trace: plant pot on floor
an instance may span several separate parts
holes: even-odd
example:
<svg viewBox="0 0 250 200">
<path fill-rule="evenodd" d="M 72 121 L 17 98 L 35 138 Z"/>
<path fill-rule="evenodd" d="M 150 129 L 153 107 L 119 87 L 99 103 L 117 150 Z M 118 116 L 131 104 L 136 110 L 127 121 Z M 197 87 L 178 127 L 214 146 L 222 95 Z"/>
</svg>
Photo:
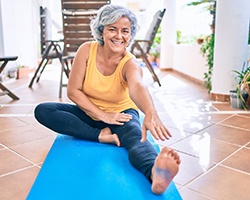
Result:
<svg viewBox="0 0 250 200">
<path fill-rule="evenodd" d="M 19 67 L 17 71 L 17 79 L 24 78 L 24 77 L 28 77 L 29 71 L 30 71 L 29 67 Z"/>
<path fill-rule="evenodd" d="M 242 96 L 245 102 L 243 102 L 238 93 L 237 90 L 231 90 L 230 93 L 230 101 L 231 107 L 238 109 L 242 109 L 246 108 L 246 103 L 248 99 L 248 95 L 249 97 L 248 93 L 243 93 Z"/>
</svg>

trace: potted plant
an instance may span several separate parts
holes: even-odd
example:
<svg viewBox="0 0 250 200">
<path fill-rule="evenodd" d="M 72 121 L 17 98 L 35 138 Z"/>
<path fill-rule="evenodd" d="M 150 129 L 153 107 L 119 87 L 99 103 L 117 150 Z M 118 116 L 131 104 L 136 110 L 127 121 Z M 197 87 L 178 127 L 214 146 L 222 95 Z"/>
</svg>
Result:
<svg viewBox="0 0 250 200">
<path fill-rule="evenodd" d="M 161 48 L 160 50 L 161 40 L 161 27 L 160 25 L 155 36 L 151 47 L 149 53 L 148 58 L 151 63 L 153 67 L 159 67 L 160 65 L 160 52 Z"/>
<path fill-rule="evenodd" d="M 17 79 L 24 78 L 22 77 L 27 77 L 29 73 L 30 69 L 29 71 L 29 67 L 23 65 L 19 65 L 17 68 Z"/>
<path fill-rule="evenodd" d="M 160 65 L 160 44 L 154 43 L 153 44 L 151 48 L 149 53 L 151 57 L 151 61 L 153 66 L 155 66 L 159 67 Z"/>
<path fill-rule="evenodd" d="M 242 108 L 246 109 L 247 106 L 250 105 L 250 97 L 249 99 L 250 91 L 250 67 L 248 62 L 244 62 L 243 67 L 241 71 L 233 70 L 237 75 L 236 78 L 237 82 L 237 86 L 236 90 L 231 90 L 230 93 L 230 99 L 232 107 L 238 108 Z"/>
</svg>

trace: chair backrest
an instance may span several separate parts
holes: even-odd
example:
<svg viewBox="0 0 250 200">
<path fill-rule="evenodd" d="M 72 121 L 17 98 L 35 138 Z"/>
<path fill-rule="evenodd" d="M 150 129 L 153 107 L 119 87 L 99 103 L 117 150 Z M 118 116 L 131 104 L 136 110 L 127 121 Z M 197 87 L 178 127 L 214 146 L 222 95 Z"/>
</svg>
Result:
<svg viewBox="0 0 250 200">
<path fill-rule="evenodd" d="M 153 41 L 154 39 L 158 29 L 160 25 L 166 10 L 165 8 L 162 10 L 160 10 L 156 12 L 151 23 L 144 39 L 149 41 L 153 43 Z M 150 50 L 152 44 L 150 45 L 149 43 L 145 43 L 143 46 L 144 51 L 148 53 Z"/>
<path fill-rule="evenodd" d="M 40 8 L 40 32 L 41 50 L 41 54 L 43 54 L 45 50 L 48 45 L 48 44 L 47 40 L 51 40 L 52 33 L 52 29 L 51 24 L 52 26 L 52 21 L 49 10 L 45 7 L 44 9 L 41 5 Z"/>
<path fill-rule="evenodd" d="M 91 18 L 95 16 L 99 8 L 100 8 L 105 5 L 110 3 L 110 0 L 61 0 L 62 12 L 63 25 L 64 43 L 64 55 L 74 55 L 78 48 L 81 44 L 87 41 L 93 40 L 93 37 L 91 33 L 90 26 L 90 22 Z"/>
</svg>

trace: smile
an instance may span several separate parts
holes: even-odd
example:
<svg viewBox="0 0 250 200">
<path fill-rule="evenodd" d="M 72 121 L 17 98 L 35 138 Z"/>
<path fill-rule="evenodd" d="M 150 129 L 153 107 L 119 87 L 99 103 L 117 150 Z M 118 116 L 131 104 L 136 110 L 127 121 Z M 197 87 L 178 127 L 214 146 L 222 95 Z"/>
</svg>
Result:
<svg viewBox="0 0 250 200">
<path fill-rule="evenodd" d="M 119 45 L 123 44 L 123 41 L 115 41 L 111 40 L 112 42 L 113 43 Z"/>
</svg>

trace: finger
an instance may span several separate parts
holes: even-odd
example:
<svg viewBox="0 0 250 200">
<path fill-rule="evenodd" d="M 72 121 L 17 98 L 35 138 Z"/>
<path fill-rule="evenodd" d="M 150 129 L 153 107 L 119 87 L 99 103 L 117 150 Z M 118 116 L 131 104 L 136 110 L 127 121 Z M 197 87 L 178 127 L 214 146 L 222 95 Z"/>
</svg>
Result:
<svg viewBox="0 0 250 200">
<path fill-rule="evenodd" d="M 141 142 L 145 142 L 146 140 L 147 135 L 145 126 L 143 124 L 142 129 L 142 135 Z"/>
<path fill-rule="evenodd" d="M 155 130 L 156 129 L 151 129 L 150 131 L 153 137 L 157 140 L 159 140 L 159 137 Z"/>
<path fill-rule="evenodd" d="M 164 129 L 163 128 L 162 133 L 165 139 L 169 140 L 171 136 L 170 137 L 169 132 Z"/>
<path fill-rule="evenodd" d="M 164 127 L 162 129 L 162 133 L 167 140 L 171 138 L 169 137 L 172 137 L 172 134 Z"/>
<path fill-rule="evenodd" d="M 118 121 L 121 122 L 127 122 L 131 120 L 132 119 L 128 118 L 120 117 Z"/>
<path fill-rule="evenodd" d="M 164 141 L 166 139 L 162 132 L 161 128 L 159 127 L 154 128 L 156 129 L 156 133 L 161 140 Z"/>
<path fill-rule="evenodd" d="M 124 123 L 122 122 L 116 121 L 111 124 L 118 125 L 124 125 Z"/>
<path fill-rule="evenodd" d="M 123 117 L 127 118 L 132 119 L 132 115 L 124 113 L 121 113 Z"/>
</svg>

